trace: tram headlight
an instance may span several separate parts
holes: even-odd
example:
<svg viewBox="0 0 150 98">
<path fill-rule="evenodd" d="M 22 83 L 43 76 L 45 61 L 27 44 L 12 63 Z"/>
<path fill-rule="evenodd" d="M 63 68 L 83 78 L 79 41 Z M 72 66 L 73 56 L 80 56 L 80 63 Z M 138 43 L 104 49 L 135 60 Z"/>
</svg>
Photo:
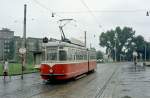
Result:
<svg viewBox="0 0 150 98">
<path fill-rule="evenodd" d="M 53 73 L 53 70 L 51 69 L 48 71 L 51 73 Z"/>
</svg>

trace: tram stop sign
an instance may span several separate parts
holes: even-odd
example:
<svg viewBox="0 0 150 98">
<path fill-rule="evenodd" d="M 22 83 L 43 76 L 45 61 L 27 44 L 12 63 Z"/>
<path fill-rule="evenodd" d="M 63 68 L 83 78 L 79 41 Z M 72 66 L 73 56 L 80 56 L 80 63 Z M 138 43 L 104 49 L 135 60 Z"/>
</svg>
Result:
<svg viewBox="0 0 150 98">
<path fill-rule="evenodd" d="M 19 48 L 19 53 L 21 54 L 25 54 L 26 52 L 26 48 Z"/>
<path fill-rule="evenodd" d="M 48 38 L 46 37 L 43 38 L 43 43 L 48 43 Z"/>
</svg>

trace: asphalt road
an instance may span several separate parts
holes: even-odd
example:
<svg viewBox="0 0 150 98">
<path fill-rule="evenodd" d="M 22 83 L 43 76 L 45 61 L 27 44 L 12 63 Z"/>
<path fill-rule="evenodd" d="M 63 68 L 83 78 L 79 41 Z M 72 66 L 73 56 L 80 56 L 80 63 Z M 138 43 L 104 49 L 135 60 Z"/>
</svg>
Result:
<svg viewBox="0 0 150 98">
<path fill-rule="evenodd" d="M 139 65 L 135 68 L 135 66 L 131 63 L 125 62 L 127 63 L 116 63 L 98 64 L 95 72 L 85 76 L 76 80 L 72 80 L 64 82 L 58 83 L 46 83 L 44 82 L 40 79 L 40 75 L 38 73 L 30 74 L 25 75 L 23 80 L 20 79 L 20 76 L 13 77 L 9 78 L 4 82 L 0 76 L 0 98 L 150 98 L 150 68 L 148 67 L 144 68 Z"/>
</svg>

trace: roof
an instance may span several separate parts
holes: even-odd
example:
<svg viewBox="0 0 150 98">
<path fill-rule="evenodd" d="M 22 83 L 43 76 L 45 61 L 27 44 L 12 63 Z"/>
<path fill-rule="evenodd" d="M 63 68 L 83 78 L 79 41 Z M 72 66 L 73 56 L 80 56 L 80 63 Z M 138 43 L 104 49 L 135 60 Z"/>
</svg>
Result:
<svg viewBox="0 0 150 98">
<path fill-rule="evenodd" d="M 6 28 L 2 28 L 2 30 L 0 30 L 0 32 L 7 32 L 14 33 L 14 31 L 9 30 L 11 29 Z"/>
<path fill-rule="evenodd" d="M 54 41 L 56 42 L 50 42 L 46 43 L 46 47 L 55 47 L 59 46 L 70 47 L 75 48 L 86 49 L 86 47 L 81 46 L 70 43 L 58 41 Z"/>
</svg>

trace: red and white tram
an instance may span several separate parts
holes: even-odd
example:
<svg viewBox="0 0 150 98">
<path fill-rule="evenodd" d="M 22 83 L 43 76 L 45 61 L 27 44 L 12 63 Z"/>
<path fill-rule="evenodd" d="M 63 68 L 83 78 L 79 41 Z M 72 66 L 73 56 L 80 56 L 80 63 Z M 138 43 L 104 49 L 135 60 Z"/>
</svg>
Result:
<svg viewBox="0 0 150 98">
<path fill-rule="evenodd" d="M 46 53 L 45 51 L 46 61 L 43 62 L 40 66 L 40 72 L 42 79 L 46 80 L 53 79 L 51 78 L 58 80 L 63 80 L 76 77 L 82 74 L 87 73 L 96 69 L 96 54 L 95 50 L 88 49 L 83 46 L 66 42 L 60 41 L 52 41 L 54 42 L 50 42 L 46 43 L 45 47 Z"/>
</svg>

